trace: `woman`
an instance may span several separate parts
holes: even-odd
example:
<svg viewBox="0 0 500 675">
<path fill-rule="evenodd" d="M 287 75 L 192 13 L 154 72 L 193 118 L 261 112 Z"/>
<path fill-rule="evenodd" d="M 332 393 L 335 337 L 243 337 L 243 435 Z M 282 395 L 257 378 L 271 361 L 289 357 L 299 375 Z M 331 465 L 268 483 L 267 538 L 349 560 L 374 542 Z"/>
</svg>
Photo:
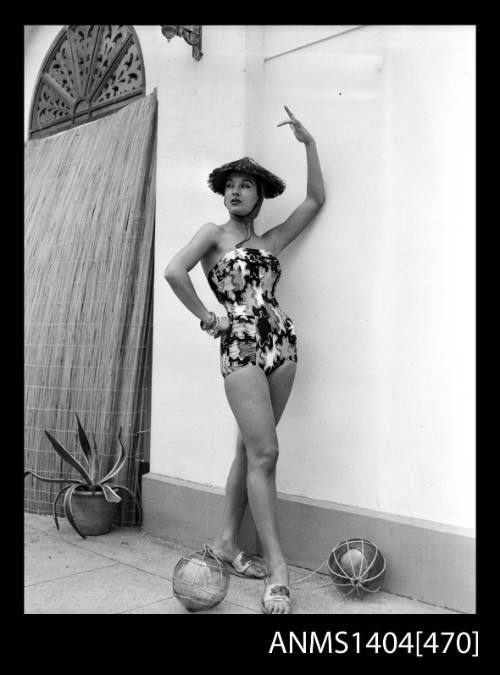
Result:
<svg viewBox="0 0 500 675">
<path fill-rule="evenodd" d="M 165 278 L 184 305 L 200 319 L 200 326 L 213 337 L 220 337 L 221 367 L 227 399 L 238 424 L 238 435 L 236 452 L 227 481 L 223 519 L 212 547 L 214 554 L 225 561 L 235 574 L 252 578 L 266 578 L 262 607 L 264 613 L 291 613 L 291 608 L 287 565 L 279 542 L 275 474 L 278 451 L 276 428 L 290 394 L 295 375 L 297 360 L 295 331 L 291 320 L 280 308 L 273 294 L 281 273 L 277 257 L 284 248 L 298 236 L 320 209 L 325 200 L 322 176 L 314 138 L 285 105 L 289 118 L 276 126 L 289 125 L 298 141 L 305 145 L 307 164 L 307 193 L 305 199 L 285 221 L 259 236 L 254 232 L 254 223 L 264 199 L 275 197 L 286 189 L 283 181 L 247 157 L 217 168 L 209 175 L 209 186 L 224 197 L 224 203 L 229 213 L 229 220 L 222 225 L 206 223 L 172 259 L 166 268 Z M 239 550 L 236 539 L 248 500 L 263 549 L 267 566 L 267 571 L 256 556 L 252 557 Z M 218 317 L 204 306 L 195 291 L 188 273 L 199 261 L 217 298 L 225 307 L 228 316 Z"/>
</svg>

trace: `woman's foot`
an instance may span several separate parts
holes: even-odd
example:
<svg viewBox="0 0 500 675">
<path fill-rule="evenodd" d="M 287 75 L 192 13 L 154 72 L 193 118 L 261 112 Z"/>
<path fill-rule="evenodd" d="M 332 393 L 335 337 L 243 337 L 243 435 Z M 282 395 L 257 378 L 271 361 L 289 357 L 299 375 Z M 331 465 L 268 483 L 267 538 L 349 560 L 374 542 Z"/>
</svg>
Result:
<svg viewBox="0 0 500 675">
<path fill-rule="evenodd" d="M 211 548 L 214 554 L 226 563 L 230 573 L 246 578 L 255 578 L 260 579 L 266 577 L 266 568 L 262 557 L 257 555 L 248 555 L 238 547 L 232 544 L 224 543 L 214 543 Z"/>
<path fill-rule="evenodd" d="M 287 614 L 291 613 L 290 589 L 288 583 L 288 571 L 286 567 L 276 568 L 266 577 L 264 594 L 262 600 L 262 609 L 265 614 Z"/>
</svg>

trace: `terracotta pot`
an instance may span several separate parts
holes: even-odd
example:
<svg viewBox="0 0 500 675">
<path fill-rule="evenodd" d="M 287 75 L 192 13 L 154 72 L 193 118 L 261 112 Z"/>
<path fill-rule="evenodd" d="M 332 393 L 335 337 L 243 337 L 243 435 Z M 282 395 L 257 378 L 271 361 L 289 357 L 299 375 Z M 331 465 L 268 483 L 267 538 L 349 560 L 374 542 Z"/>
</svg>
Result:
<svg viewBox="0 0 500 675">
<path fill-rule="evenodd" d="M 95 492 L 75 490 L 72 496 L 71 507 L 75 521 L 82 534 L 91 536 L 105 534 L 111 530 L 113 520 L 115 516 L 117 503 L 113 503 L 107 502 L 102 491 Z"/>
</svg>

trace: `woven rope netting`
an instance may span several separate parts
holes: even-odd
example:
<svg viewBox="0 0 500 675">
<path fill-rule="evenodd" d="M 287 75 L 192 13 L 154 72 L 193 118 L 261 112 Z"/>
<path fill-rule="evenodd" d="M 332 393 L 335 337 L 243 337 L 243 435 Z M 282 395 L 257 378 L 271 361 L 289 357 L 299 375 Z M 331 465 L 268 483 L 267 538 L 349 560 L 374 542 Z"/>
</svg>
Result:
<svg viewBox="0 0 500 675">
<path fill-rule="evenodd" d="M 122 426 L 122 439 L 130 459 L 113 481 L 137 492 L 139 467 L 148 430 L 147 405 L 152 325 L 153 242 L 154 236 L 157 99 L 154 93 L 105 118 L 44 139 L 27 142 L 25 152 L 25 466 L 44 477 L 81 477 L 57 456 L 43 430 L 49 431 L 66 449 L 83 459 L 77 440 L 76 411 L 92 443 L 95 434 L 101 478 L 112 466 L 119 450 L 118 433 Z M 38 481 L 29 476 L 25 481 L 25 511 L 48 515 L 60 486 Z M 134 501 L 123 492 L 117 521 L 123 525 L 136 524 Z"/>
</svg>

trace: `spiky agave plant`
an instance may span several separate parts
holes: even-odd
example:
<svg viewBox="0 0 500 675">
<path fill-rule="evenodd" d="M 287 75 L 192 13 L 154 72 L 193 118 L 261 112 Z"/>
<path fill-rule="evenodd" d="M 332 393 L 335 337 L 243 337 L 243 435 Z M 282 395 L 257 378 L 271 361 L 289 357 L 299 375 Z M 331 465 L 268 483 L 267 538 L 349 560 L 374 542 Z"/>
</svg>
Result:
<svg viewBox="0 0 500 675">
<path fill-rule="evenodd" d="M 99 479 L 96 471 L 97 449 L 94 436 L 94 449 L 90 444 L 87 436 L 76 413 L 79 439 L 87 465 L 87 469 L 73 456 L 46 430 L 45 433 L 58 455 L 80 473 L 83 479 L 57 479 L 42 477 L 31 470 L 24 471 L 24 477 L 31 474 L 39 480 L 51 483 L 69 483 L 58 492 L 53 504 L 53 513 L 57 530 L 59 526 L 56 510 L 58 500 L 65 492 L 63 504 L 65 514 L 69 522 L 80 536 L 87 538 L 76 525 L 71 506 L 71 501 L 75 490 L 83 490 L 93 492 L 102 491 L 106 500 L 111 503 L 117 503 L 121 501 L 121 497 L 117 494 L 116 490 L 123 490 L 129 494 L 137 504 L 140 515 L 141 511 L 140 504 L 136 497 L 127 487 L 109 482 L 117 475 L 124 465 L 127 459 L 127 454 L 121 440 L 121 426 L 118 436 L 120 447 L 120 453 L 112 469 L 103 477 Z"/>
</svg>

